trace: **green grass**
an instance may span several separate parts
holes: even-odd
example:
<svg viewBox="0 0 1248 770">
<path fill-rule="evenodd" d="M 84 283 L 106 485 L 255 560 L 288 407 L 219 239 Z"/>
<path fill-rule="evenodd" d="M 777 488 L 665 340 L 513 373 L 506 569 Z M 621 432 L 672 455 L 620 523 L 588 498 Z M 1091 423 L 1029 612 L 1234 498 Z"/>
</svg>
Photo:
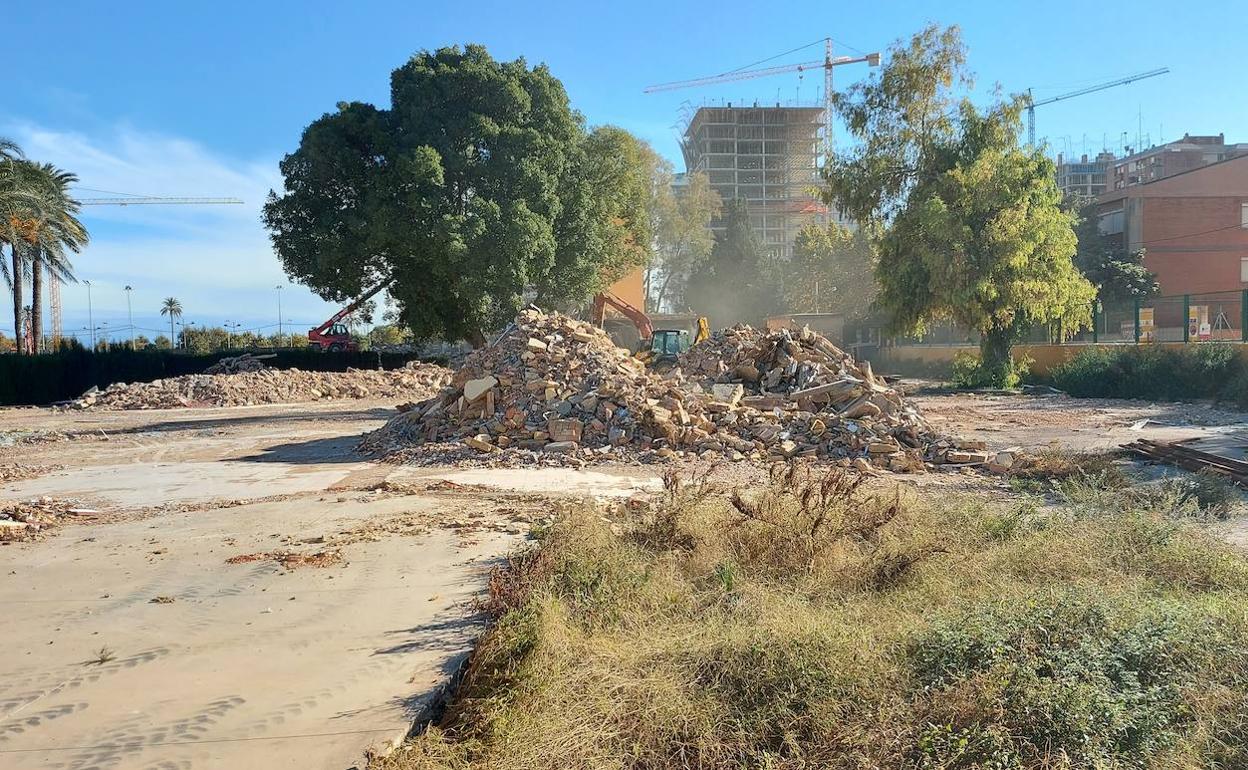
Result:
<svg viewBox="0 0 1248 770">
<path fill-rule="evenodd" d="M 1056 508 L 998 507 L 977 498 L 924 498 L 899 490 L 869 491 L 855 479 L 785 468 L 765 487 L 733 494 L 702 483 L 680 485 L 671 477 L 666 498 L 647 508 L 574 508 L 540 533 L 539 542 L 493 575 L 484 606 L 493 619 L 444 718 L 375 768 L 1238 768 L 1248 763 L 1248 561 L 1185 519 L 1144 501 L 1116 502 L 1098 513 L 1089 502 L 1093 483 L 1082 479 L 1086 494 Z"/>
</svg>

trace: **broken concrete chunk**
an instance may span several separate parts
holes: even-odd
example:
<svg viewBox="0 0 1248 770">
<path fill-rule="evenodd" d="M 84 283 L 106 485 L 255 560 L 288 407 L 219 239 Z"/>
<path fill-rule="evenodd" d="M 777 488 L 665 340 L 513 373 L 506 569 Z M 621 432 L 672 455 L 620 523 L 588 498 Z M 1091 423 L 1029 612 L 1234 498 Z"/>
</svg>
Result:
<svg viewBox="0 0 1248 770">
<path fill-rule="evenodd" d="M 989 457 L 987 452 L 975 451 L 949 450 L 946 455 L 946 461 L 951 464 L 982 464 L 987 462 Z"/>
<path fill-rule="evenodd" d="M 499 451 L 499 447 L 491 443 L 489 434 L 481 434 L 474 436 L 466 437 L 463 442 L 470 447 L 482 453 L 490 453 Z"/>
<path fill-rule="evenodd" d="M 544 452 L 555 454 L 565 454 L 574 452 L 580 447 L 577 441 L 556 441 L 546 444 L 543 448 Z"/>
<path fill-rule="evenodd" d="M 714 399 L 719 402 L 728 404 L 730 406 L 736 406 L 744 395 L 744 389 L 742 385 L 736 384 L 716 383 L 711 386 L 711 392 Z"/>
<path fill-rule="evenodd" d="M 475 379 L 468 380 L 464 385 L 463 392 L 464 399 L 469 403 L 475 402 L 486 394 L 491 389 L 497 385 L 498 381 L 494 376 L 487 376 Z"/>
<path fill-rule="evenodd" d="M 583 426 L 579 420 L 571 419 L 548 419 L 547 424 L 547 432 L 552 440 L 557 443 L 562 442 L 581 442 Z"/>
</svg>

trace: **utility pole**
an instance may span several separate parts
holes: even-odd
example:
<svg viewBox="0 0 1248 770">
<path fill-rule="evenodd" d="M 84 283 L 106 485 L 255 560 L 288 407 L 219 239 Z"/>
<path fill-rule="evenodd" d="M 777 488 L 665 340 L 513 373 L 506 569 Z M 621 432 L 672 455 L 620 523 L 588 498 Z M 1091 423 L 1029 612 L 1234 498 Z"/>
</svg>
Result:
<svg viewBox="0 0 1248 770">
<path fill-rule="evenodd" d="M 279 328 L 278 333 L 278 347 L 282 346 L 283 327 L 282 324 L 282 313 L 281 296 L 283 285 L 278 284 L 275 288 L 277 295 L 278 323 Z"/>
<path fill-rule="evenodd" d="M 95 351 L 95 329 L 93 321 L 93 317 L 91 295 L 91 281 L 85 279 L 83 282 L 87 288 L 88 310 L 89 321 L 88 326 L 90 330 L 91 346 L 91 350 Z"/>
<path fill-rule="evenodd" d="M 130 334 L 131 349 L 135 350 L 135 331 L 133 323 L 131 298 L 132 286 L 126 285 L 124 288 L 127 298 L 128 324 L 129 324 Z"/>
</svg>

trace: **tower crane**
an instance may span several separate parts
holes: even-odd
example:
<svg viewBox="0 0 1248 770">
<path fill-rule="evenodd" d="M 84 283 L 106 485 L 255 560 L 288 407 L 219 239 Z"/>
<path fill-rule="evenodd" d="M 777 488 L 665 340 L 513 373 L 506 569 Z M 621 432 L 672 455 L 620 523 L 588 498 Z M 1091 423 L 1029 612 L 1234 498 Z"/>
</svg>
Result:
<svg viewBox="0 0 1248 770">
<path fill-rule="evenodd" d="M 1088 87 L 1064 94 L 1037 101 L 1032 99 L 1031 89 L 1028 89 L 1026 96 L 1027 100 L 1028 146 L 1035 147 L 1035 107 L 1045 105 L 1131 83 L 1136 81 L 1161 75 L 1169 72 L 1169 67 L 1163 67 Z"/>
<path fill-rule="evenodd" d="M 124 206 L 131 205 L 165 205 L 242 204 L 243 200 L 230 197 L 168 197 L 146 196 L 129 196 L 125 197 L 89 198 L 79 198 L 75 200 L 81 206 L 114 205 Z M 49 283 L 48 297 L 52 327 L 53 346 L 58 344 L 63 332 L 62 309 L 60 290 L 61 281 L 54 277 Z"/>
<path fill-rule="evenodd" d="M 81 205 L 190 205 L 213 204 L 243 204 L 242 200 L 235 198 L 158 197 L 152 196 L 131 196 L 129 197 L 97 198 L 85 198 L 77 199 L 77 203 Z"/>
<path fill-rule="evenodd" d="M 825 160 L 831 157 L 832 143 L 832 117 L 833 67 L 864 62 L 874 68 L 880 64 L 880 54 L 876 52 L 859 57 L 833 56 L 832 38 L 824 38 L 825 54 L 824 59 L 750 70 L 740 70 L 719 75 L 653 85 L 643 89 L 643 93 L 653 93 L 777 75 L 795 72 L 801 73 L 822 69 L 824 76 L 824 91 L 825 129 L 824 144 Z"/>
</svg>

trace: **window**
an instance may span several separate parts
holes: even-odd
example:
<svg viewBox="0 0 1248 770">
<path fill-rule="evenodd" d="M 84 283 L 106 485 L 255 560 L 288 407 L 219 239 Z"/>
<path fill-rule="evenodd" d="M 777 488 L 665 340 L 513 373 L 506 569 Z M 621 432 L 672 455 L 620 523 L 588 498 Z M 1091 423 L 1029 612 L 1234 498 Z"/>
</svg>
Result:
<svg viewBox="0 0 1248 770">
<path fill-rule="evenodd" d="M 1248 283 L 1248 257 L 1244 257 L 1240 259 L 1241 265 L 1241 283 Z"/>
<path fill-rule="evenodd" d="M 1241 227 L 1247 229 L 1248 229 L 1248 202 L 1244 202 L 1246 203 L 1241 203 Z"/>
</svg>

